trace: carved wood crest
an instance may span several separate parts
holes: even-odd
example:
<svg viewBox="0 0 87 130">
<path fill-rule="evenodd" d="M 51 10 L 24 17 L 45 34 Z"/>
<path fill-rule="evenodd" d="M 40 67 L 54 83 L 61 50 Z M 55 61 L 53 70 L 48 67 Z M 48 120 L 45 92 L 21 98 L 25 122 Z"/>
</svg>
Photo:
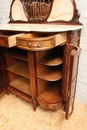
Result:
<svg viewBox="0 0 87 130">
<path fill-rule="evenodd" d="M 80 21 L 78 21 L 79 17 L 79 13 L 77 9 L 76 8 L 76 4 L 74 0 L 13 0 L 11 4 L 10 11 L 10 23 L 12 22 L 16 22 L 33 23 L 39 23 L 44 22 L 48 23 L 61 22 L 59 21 L 63 22 L 67 22 L 76 23 Z"/>
</svg>

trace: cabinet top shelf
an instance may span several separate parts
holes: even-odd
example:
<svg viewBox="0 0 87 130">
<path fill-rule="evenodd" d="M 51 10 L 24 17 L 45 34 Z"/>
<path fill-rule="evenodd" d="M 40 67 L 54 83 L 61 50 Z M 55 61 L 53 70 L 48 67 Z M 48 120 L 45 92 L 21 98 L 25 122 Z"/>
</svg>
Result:
<svg viewBox="0 0 87 130">
<path fill-rule="evenodd" d="M 19 31 L 32 32 L 30 31 L 37 32 L 48 32 L 46 33 L 55 32 L 59 32 L 70 31 L 80 29 L 84 26 L 82 25 L 60 25 L 54 24 L 56 25 L 48 24 L 40 24 L 42 23 L 38 24 L 39 23 L 35 24 L 0 24 L 0 30 L 3 31 Z"/>
</svg>

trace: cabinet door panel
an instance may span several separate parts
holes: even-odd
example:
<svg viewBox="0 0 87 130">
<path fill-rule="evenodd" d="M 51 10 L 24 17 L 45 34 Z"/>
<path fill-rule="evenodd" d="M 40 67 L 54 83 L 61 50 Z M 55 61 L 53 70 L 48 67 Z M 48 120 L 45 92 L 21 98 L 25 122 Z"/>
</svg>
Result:
<svg viewBox="0 0 87 130">
<path fill-rule="evenodd" d="M 66 51 L 65 62 L 67 62 L 65 69 L 66 69 L 66 74 L 65 72 L 66 80 L 66 85 L 64 85 L 65 89 L 65 94 L 64 96 L 66 104 L 65 109 L 66 107 L 66 119 L 68 119 L 72 113 L 74 108 L 74 102 L 76 90 L 76 84 L 77 80 L 78 68 L 79 56 L 81 51 L 80 48 L 76 47 L 72 45 L 66 45 Z"/>
</svg>

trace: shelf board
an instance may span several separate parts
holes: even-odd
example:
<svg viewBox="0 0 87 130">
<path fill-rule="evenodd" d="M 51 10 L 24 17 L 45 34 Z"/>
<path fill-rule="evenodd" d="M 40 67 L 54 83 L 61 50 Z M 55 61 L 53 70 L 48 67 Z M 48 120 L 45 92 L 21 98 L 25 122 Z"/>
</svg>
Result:
<svg viewBox="0 0 87 130">
<path fill-rule="evenodd" d="M 62 84 L 57 82 L 52 84 L 44 90 L 39 96 L 38 99 L 42 101 L 44 101 L 50 103 L 56 103 L 62 101 L 62 97 L 61 90 Z"/>
<path fill-rule="evenodd" d="M 28 63 L 24 61 L 19 61 L 21 62 L 18 62 L 11 66 L 6 69 L 8 70 L 19 75 L 23 76 L 27 78 L 29 78 L 29 72 L 28 67 Z"/>
<path fill-rule="evenodd" d="M 29 95 L 31 95 L 30 83 L 29 79 L 23 77 L 19 77 L 15 79 L 10 82 L 9 85 L 25 93 Z"/>
<path fill-rule="evenodd" d="M 7 52 L 4 54 L 14 58 L 20 59 L 26 61 L 28 61 L 27 51 L 23 50 L 15 49 L 17 50 L 12 50 L 8 52 Z"/>
<path fill-rule="evenodd" d="M 52 55 L 45 57 L 39 60 L 38 62 L 41 64 L 42 64 L 50 66 L 54 66 L 59 65 L 63 63 L 63 56 L 50 56 Z"/>
<path fill-rule="evenodd" d="M 62 73 L 62 69 L 58 68 L 49 68 L 51 69 L 46 69 L 44 72 L 39 75 L 38 74 L 38 78 L 45 79 L 43 80 L 50 81 L 56 81 L 62 78 L 63 74 Z"/>
</svg>

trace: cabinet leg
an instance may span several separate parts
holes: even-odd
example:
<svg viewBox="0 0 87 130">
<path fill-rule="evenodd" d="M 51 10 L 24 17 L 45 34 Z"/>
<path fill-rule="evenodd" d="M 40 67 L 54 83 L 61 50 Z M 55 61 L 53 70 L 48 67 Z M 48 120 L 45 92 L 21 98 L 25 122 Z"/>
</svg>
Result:
<svg viewBox="0 0 87 130">
<path fill-rule="evenodd" d="M 6 94 L 9 95 L 10 93 L 10 92 L 7 88 L 6 90 Z"/>
<path fill-rule="evenodd" d="M 36 111 L 37 105 L 37 101 L 35 99 L 33 100 L 32 101 L 34 111 Z"/>
</svg>

